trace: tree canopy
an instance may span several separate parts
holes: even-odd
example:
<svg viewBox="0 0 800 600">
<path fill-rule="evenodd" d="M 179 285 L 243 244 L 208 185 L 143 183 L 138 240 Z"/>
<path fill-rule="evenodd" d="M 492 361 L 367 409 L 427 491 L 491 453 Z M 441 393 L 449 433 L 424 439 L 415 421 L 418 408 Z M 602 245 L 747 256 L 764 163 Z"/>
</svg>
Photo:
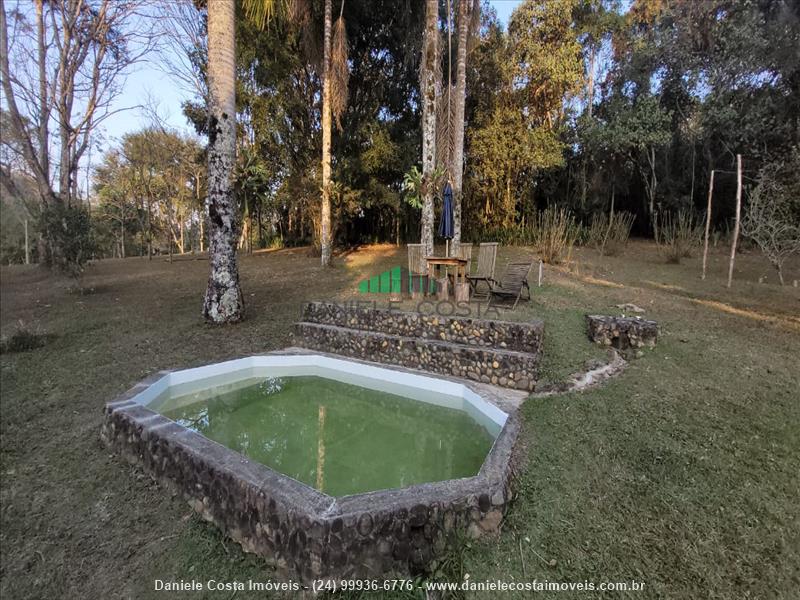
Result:
<svg viewBox="0 0 800 600">
<path fill-rule="evenodd" d="M 635 214 L 634 233 L 652 235 L 655 213 L 682 210 L 703 211 L 710 170 L 731 170 L 741 153 L 752 185 L 766 165 L 786 163 L 800 144 L 800 6 L 787 0 L 632 0 L 525 0 L 515 9 L 505 29 L 488 3 L 483 3 L 468 45 L 462 226 L 464 241 L 513 239 L 536 212 L 551 204 L 570 209 L 586 224 L 597 211 L 606 211 L 613 193 L 617 209 Z M 404 182 L 421 163 L 420 67 L 425 7 L 423 0 L 349 0 L 333 7 L 346 21 L 349 46 L 349 96 L 332 135 L 332 233 L 336 246 L 378 241 L 419 241 L 419 209 L 404 200 Z M 323 3 L 311 2 L 304 20 L 276 18 L 263 28 L 237 11 L 237 161 L 234 190 L 244 223 L 242 249 L 320 242 L 321 66 Z M 95 174 L 93 216 L 102 234 L 98 255 L 120 254 L 119 236 L 127 232 L 127 252 L 145 252 L 153 235 L 164 252 L 198 248 L 202 217 L 197 200 L 177 200 L 202 191 L 193 183 L 158 196 L 174 198 L 172 207 L 160 206 L 155 220 L 142 219 L 141 193 L 117 224 L 116 235 L 107 230 L 122 190 L 131 189 L 131 151 L 136 138 L 160 137 L 146 160 L 164 181 L 183 177 L 185 151 L 188 143 L 145 129 L 110 149 Z M 201 93 L 183 109 L 200 136 L 206 136 L 207 97 Z M 188 48 L 185 64 L 191 65 L 200 90 L 206 89 L 206 55 L 202 48 Z M 196 19 L 190 30 L 204 32 L 205 10 L 199 2 L 182 17 Z M 732 215 L 731 203 L 721 203 L 713 215 L 715 226 L 722 226 Z M 439 48 L 448 48 L 444 3 L 440 3 Z M 715 184 L 718 194 L 733 198 L 731 177 Z M 6 157 L 18 156 L 13 137 L 3 139 Z M 444 72 L 456 56 L 440 52 Z M 16 163 L 4 160 L 5 174 Z M 202 150 L 191 141 L 193 155 Z"/>
</svg>

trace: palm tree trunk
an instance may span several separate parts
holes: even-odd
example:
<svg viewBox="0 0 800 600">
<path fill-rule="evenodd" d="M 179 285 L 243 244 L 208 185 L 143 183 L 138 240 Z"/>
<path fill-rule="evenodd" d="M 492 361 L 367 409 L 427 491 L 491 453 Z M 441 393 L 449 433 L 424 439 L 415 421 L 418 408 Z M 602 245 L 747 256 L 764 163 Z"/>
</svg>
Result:
<svg viewBox="0 0 800 600">
<path fill-rule="evenodd" d="M 434 187 L 434 177 L 436 150 L 436 108 L 438 100 L 438 88 L 436 79 L 438 57 L 438 0 L 426 0 L 426 15 L 423 45 L 423 62 L 421 70 L 422 120 L 422 160 L 423 166 L 421 232 L 421 242 L 424 246 L 426 255 L 433 255 Z"/>
<path fill-rule="evenodd" d="M 330 198 L 331 176 L 331 147 L 332 125 L 331 96 L 331 44 L 332 22 L 332 0 L 325 0 L 324 30 L 323 83 L 322 106 L 322 196 L 320 237 L 321 249 L 321 266 L 329 266 L 331 255 L 331 203 Z"/>
<path fill-rule="evenodd" d="M 236 255 L 237 229 L 237 208 L 234 200 L 230 176 L 234 169 L 236 136 L 235 121 L 235 0 L 216 0 L 208 3 L 208 57 L 209 103 L 208 187 L 206 203 L 209 217 L 209 254 L 210 272 L 203 310 L 205 320 L 215 323 L 237 322 L 243 318 L 243 297 L 240 289 Z"/>
<path fill-rule="evenodd" d="M 454 230 L 451 244 L 453 256 L 458 256 L 460 250 L 461 232 L 462 200 L 464 157 L 464 137 L 465 125 L 464 121 L 466 90 L 466 71 L 468 36 L 472 15 L 473 0 L 460 0 L 458 12 L 458 38 L 455 103 L 452 122 L 453 126 L 453 140 L 450 172 L 452 177 Z"/>
</svg>

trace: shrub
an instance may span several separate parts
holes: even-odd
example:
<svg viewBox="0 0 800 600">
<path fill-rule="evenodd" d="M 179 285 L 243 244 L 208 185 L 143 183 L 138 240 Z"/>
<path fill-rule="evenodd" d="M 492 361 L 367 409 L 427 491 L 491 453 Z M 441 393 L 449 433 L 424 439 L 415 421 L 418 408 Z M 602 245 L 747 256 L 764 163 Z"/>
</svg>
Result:
<svg viewBox="0 0 800 600">
<path fill-rule="evenodd" d="M 796 183 L 797 171 L 800 166 L 800 151 L 793 156 L 794 162 L 772 164 L 762 168 L 758 184 L 750 195 L 749 206 L 741 223 L 743 234 L 754 241 L 776 270 L 781 285 L 784 285 L 783 264 L 788 257 L 800 250 L 800 191 L 800 185 Z"/>
<path fill-rule="evenodd" d="M 282 249 L 286 247 L 286 244 L 283 237 L 279 235 L 277 235 L 270 238 L 266 246 L 267 248 L 272 249 Z"/>
<path fill-rule="evenodd" d="M 656 242 L 667 262 L 678 264 L 682 258 L 691 257 L 694 251 L 699 244 L 703 236 L 703 228 L 701 220 L 696 218 L 692 211 L 680 210 L 676 213 L 667 213 L 656 216 Z"/>
<path fill-rule="evenodd" d="M 551 206 L 535 215 L 531 222 L 531 233 L 533 244 L 544 262 L 550 264 L 560 263 L 565 254 L 569 255 L 581 232 L 581 228 L 576 222 L 570 210 Z"/>
<path fill-rule="evenodd" d="M 45 345 L 46 336 L 38 326 L 26 325 L 21 319 L 16 325 L 15 329 L 9 337 L 0 341 L 0 352 L 5 353 L 25 352 Z"/>
<path fill-rule="evenodd" d="M 634 219 L 634 215 L 627 212 L 616 212 L 609 216 L 604 213 L 595 213 L 586 232 L 586 244 L 600 251 L 601 256 L 605 254 L 613 256 L 619 254 L 627 244 Z"/>
<path fill-rule="evenodd" d="M 95 249 L 94 239 L 92 233 L 91 220 L 88 212 L 81 208 L 58 203 L 49 206 L 42 212 L 40 226 L 49 245 L 46 261 L 76 279 L 80 278 Z"/>
</svg>

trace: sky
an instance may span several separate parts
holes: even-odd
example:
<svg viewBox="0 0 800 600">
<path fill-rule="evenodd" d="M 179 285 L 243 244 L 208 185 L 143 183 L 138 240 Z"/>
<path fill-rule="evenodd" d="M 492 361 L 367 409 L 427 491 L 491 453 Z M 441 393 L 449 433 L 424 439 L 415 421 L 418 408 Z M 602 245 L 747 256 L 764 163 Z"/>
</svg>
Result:
<svg viewBox="0 0 800 600">
<path fill-rule="evenodd" d="M 181 110 L 181 103 L 189 98 L 187 94 L 173 81 L 169 75 L 163 72 L 155 65 L 142 62 L 126 79 L 122 94 L 116 100 L 113 109 L 129 109 L 110 116 L 103 124 L 103 139 L 100 144 L 103 150 L 114 144 L 126 133 L 137 130 L 146 125 L 149 119 L 137 106 L 156 102 L 158 114 L 162 120 L 175 129 L 189 131 L 190 127 Z M 507 24 L 511 13 L 521 0 L 491 0 L 490 4 L 494 7 L 501 22 Z"/>
</svg>

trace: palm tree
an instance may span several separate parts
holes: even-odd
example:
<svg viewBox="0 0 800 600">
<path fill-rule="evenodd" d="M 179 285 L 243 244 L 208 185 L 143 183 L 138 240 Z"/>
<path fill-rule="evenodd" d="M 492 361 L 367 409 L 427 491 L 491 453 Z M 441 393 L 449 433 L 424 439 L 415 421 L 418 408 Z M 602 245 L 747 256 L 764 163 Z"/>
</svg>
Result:
<svg viewBox="0 0 800 600">
<path fill-rule="evenodd" d="M 472 23 L 480 8 L 477 0 L 459 0 L 458 17 L 457 64 L 456 71 L 455 101 L 451 123 L 453 127 L 452 153 L 450 159 L 450 171 L 453 195 L 454 236 L 451 243 L 452 251 L 456 256 L 459 251 L 461 236 L 462 190 L 464 162 L 464 135 L 465 125 L 464 120 L 466 92 L 466 72 L 468 40 Z"/>
<path fill-rule="evenodd" d="M 208 82 L 209 86 L 208 159 L 208 187 L 206 203 L 209 221 L 209 252 L 210 274 L 204 302 L 203 313 L 206 320 L 213 323 L 226 323 L 239 321 L 243 318 L 244 306 L 239 281 L 236 252 L 238 217 L 231 178 L 234 169 L 236 149 L 235 64 L 235 0 L 215 0 L 208 3 Z"/>
<path fill-rule="evenodd" d="M 332 127 L 331 92 L 331 48 L 332 26 L 332 0 L 325 0 L 324 12 L 323 69 L 322 114 L 321 118 L 322 134 L 322 194 L 320 235 L 321 251 L 321 266 L 329 266 L 331 254 L 331 205 L 330 201 L 331 181 L 331 149 Z"/>
<path fill-rule="evenodd" d="M 421 195 L 422 199 L 421 232 L 421 241 L 427 255 L 433 255 L 434 189 L 435 185 L 434 174 L 436 167 L 436 108 L 438 103 L 440 88 L 438 73 L 439 69 L 438 34 L 438 0 L 426 0 L 426 10 L 422 60 L 420 90 L 422 98 L 422 159 L 423 171 Z"/>
<path fill-rule="evenodd" d="M 345 25 L 343 17 L 344 1 L 340 4 L 340 13 L 335 26 L 332 20 L 332 0 L 325 0 L 324 11 L 324 22 L 321 125 L 322 129 L 322 192 L 320 232 L 321 262 L 322 266 L 329 266 L 332 252 L 331 199 L 331 157 L 332 123 L 334 119 L 341 130 L 340 120 L 346 106 L 348 80 L 347 43 Z M 290 19 L 302 27 L 311 27 L 310 4 L 305 0 L 295 0 L 291 2 L 276 0 L 244 0 L 243 4 L 247 15 L 262 29 L 278 9 L 288 10 Z"/>
</svg>

